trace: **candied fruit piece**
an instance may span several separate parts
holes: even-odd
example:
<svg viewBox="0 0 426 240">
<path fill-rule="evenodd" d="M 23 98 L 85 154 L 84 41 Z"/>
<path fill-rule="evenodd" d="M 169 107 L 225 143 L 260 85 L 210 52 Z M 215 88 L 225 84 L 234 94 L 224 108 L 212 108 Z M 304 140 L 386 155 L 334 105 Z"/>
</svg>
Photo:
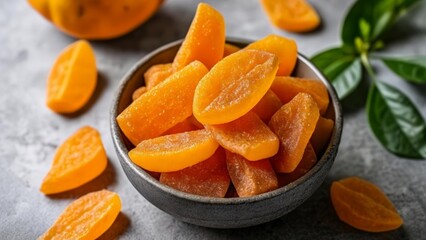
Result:
<svg viewBox="0 0 426 240">
<path fill-rule="evenodd" d="M 143 94 L 147 92 L 147 88 L 145 87 L 141 87 L 137 88 L 133 93 L 132 96 L 132 100 L 134 101 L 138 98 Z"/>
<path fill-rule="evenodd" d="M 318 155 L 322 153 L 325 148 L 328 144 L 334 127 L 334 122 L 333 120 L 320 117 L 318 121 L 315 129 L 310 141 L 312 144 L 315 151 Z"/>
<path fill-rule="evenodd" d="M 218 148 L 212 156 L 206 160 L 181 170 L 173 172 L 162 173 L 160 177 L 160 182 L 181 191 L 198 195 L 212 197 L 225 197 L 230 183 L 230 178 L 226 166 L 225 154 L 223 148 Z"/>
<path fill-rule="evenodd" d="M 225 57 L 236 52 L 240 50 L 240 48 L 236 46 L 231 44 L 225 43 L 223 57 Z"/>
<path fill-rule="evenodd" d="M 241 155 L 247 159 L 253 161 L 259 160 L 271 157 L 277 153 L 279 146 L 279 141 L 277 137 L 261 119 L 253 112 L 250 112 L 245 115 L 231 122 L 217 125 L 205 125 L 206 129 L 211 132 L 215 139 L 221 146 L 230 151 Z"/>
<path fill-rule="evenodd" d="M 183 121 L 177 124 L 168 130 L 164 133 L 161 135 L 168 135 L 185 132 L 192 131 L 200 129 L 196 127 L 189 118 L 188 118 Z"/>
<path fill-rule="evenodd" d="M 195 91 L 193 107 L 193 113 L 197 120 L 204 124 L 220 124 L 230 122 L 244 115 L 248 112 L 256 105 L 269 89 L 275 76 L 278 66 L 278 60 L 275 55 L 264 51 L 254 50 L 241 50 L 225 58 L 216 64 L 202 79 L 199 83 Z"/>
<path fill-rule="evenodd" d="M 297 166 L 302 159 L 305 150 L 313 133 L 319 117 L 319 110 L 312 96 L 306 93 L 299 93 L 289 102 L 281 107 L 272 117 L 269 123 L 269 126 L 273 132 L 277 135 L 280 140 L 280 148 L 276 156 L 271 161 L 272 164 L 277 172 L 281 172 L 288 173 L 294 171 Z"/>
<path fill-rule="evenodd" d="M 239 155 L 228 151 L 226 151 L 226 160 L 227 168 L 233 184 L 237 192 L 239 197 L 245 197 L 257 195 L 263 193 L 274 190 L 278 188 L 278 181 L 275 173 L 268 159 L 265 159 L 257 161 L 250 161 Z"/>
<path fill-rule="evenodd" d="M 268 123 L 273 114 L 280 109 L 283 104 L 282 103 L 275 93 L 270 90 L 268 90 L 261 100 L 256 104 L 252 110 L 255 113 L 265 122 Z"/>
<path fill-rule="evenodd" d="M 144 74 L 145 84 L 148 91 L 157 85 L 162 82 L 170 76 L 172 75 L 173 71 L 172 63 L 168 63 L 166 64 L 159 64 L 151 66 Z"/>
</svg>

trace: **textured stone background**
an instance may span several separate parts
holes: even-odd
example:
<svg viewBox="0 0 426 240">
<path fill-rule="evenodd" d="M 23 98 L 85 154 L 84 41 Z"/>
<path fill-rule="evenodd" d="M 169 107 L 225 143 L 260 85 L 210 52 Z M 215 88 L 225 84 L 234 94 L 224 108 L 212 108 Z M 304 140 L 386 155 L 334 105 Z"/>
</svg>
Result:
<svg viewBox="0 0 426 240">
<path fill-rule="evenodd" d="M 345 116 L 344 132 L 338 156 L 326 182 L 308 201 L 293 212 L 273 222 L 248 229 L 218 230 L 199 227 L 180 222 L 159 210 L 145 200 L 129 183 L 120 167 L 112 145 L 109 130 L 108 114 L 113 94 L 120 79 L 135 62 L 149 52 L 164 44 L 183 37 L 196 9 L 196 1 L 184 0 L 167 0 L 161 10 L 148 22 L 130 34 L 116 40 L 92 42 L 96 54 L 99 73 L 99 85 L 91 102 L 82 112 L 73 116 L 63 116 L 55 114 L 45 107 L 45 84 L 50 67 L 61 50 L 75 40 L 61 33 L 31 9 L 25 1 L 12 1 L 0 0 L 0 132 L 0 239 L 34 239 L 45 231 L 68 204 L 77 197 L 94 190 L 105 188 L 118 192 L 122 198 L 123 206 L 122 213 L 111 231 L 102 237 L 126 239 L 314 239 L 321 238 L 344 239 L 424 239 L 426 235 L 426 162 L 400 159 L 384 151 L 371 135 L 366 122 L 364 107 L 366 88 L 362 88 L 356 95 L 344 102 Z M 322 49 L 338 44 L 342 17 L 352 1 L 332 0 L 311 0 L 322 16 L 324 26 L 313 33 L 297 35 L 277 30 L 271 26 L 257 0 L 221 1 L 207 1 L 221 11 L 226 19 L 228 36 L 257 39 L 272 32 L 296 39 L 301 53 L 309 56 Z M 77 129 L 84 125 L 95 126 L 101 133 L 109 158 L 109 169 L 89 185 L 70 192 L 53 197 L 47 197 L 37 191 L 42 179 L 48 170 L 56 147 Z M 370 234 L 358 231 L 340 222 L 332 209 L 329 197 L 330 181 L 353 175 L 357 175 L 378 184 L 388 195 L 395 204 L 405 221 L 404 226 L 398 230 L 382 234 Z M 425 1 L 392 30 L 392 40 L 383 55 L 401 55 L 426 54 L 426 6 Z M 421 112 L 426 116 L 426 87 L 408 84 L 384 69 L 380 63 L 374 62 L 380 78 L 403 89 L 420 108 Z"/>
</svg>

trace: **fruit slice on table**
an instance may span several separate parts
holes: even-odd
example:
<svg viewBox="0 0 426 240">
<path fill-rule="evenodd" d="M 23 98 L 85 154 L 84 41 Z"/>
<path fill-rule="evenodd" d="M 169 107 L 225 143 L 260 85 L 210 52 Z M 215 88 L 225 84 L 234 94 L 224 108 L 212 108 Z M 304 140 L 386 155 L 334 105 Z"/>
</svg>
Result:
<svg viewBox="0 0 426 240">
<path fill-rule="evenodd" d="M 192 107 L 195 88 L 200 80 L 209 70 L 200 62 L 194 61 L 183 69 L 175 73 L 163 82 L 144 94 L 132 103 L 117 117 L 117 121 L 121 129 L 128 139 L 135 145 L 144 140 L 159 136 L 164 132 L 192 115 Z"/>
<path fill-rule="evenodd" d="M 265 122 L 268 123 L 273 114 L 280 109 L 283 104 L 282 103 L 275 93 L 270 90 L 268 90 L 261 100 L 256 104 L 252 110 L 255 113 Z"/>
<path fill-rule="evenodd" d="M 145 87 L 141 87 L 137 88 L 133 93 L 132 96 L 132 100 L 134 101 L 138 98 L 143 94 L 147 92 L 147 88 Z"/>
<path fill-rule="evenodd" d="M 224 48 L 223 58 L 224 57 L 225 57 L 236 52 L 240 50 L 240 48 L 236 46 L 231 44 L 225 43 Z"/>
<path fill-rule="evenodd" d="M 320 117 L 318 120 L 315 130 L 312 136 L 310 141 L 317 154 L 323 153 L 322 152 L 328 144 L 334 127 L 334 122 L 333 120 Z"/>
<path fill-rule="evenodd" d="M 275 55 L 264 51 L 254 50 L 241 50 L 225 58 L 216 64 L 203 78 L 199 83 L 195 91 L 193 107 L 193 112 L 198 121 L 204 124 L 220 124 L 230 122 L 242 116 L 248 112 L 256 105 L 269 89 L 275 76 L 278 66 L 278 60 Z"/>
<path fill-rule="evenodd" d="M 320 110 L 321 114 L 325 113 L 328 107 L 329 102 L 329 98 L 327 90 L 325 86 L 319 81 L 299 78 L 291 77 L 276 77 L 272 84 L 271 89 L 280 99 L 284 103 L 286 103 L 293 99 L 298 93 L 309 93 L 315 100 Z"/>
<path fill-rule="evenodd" d="M 254 42 L 248 45 L 245 49 L 250 49 L 261 50 L 269 52 L 274 54 L 278 57 L 279 61 L 279 68 L 277 72 L 277 76 L 289 76 L 292 72 L 296 64 L 297 60 L 297 46 L 294 40 L 283 37 L 277 35 L 271 34 L 264 38 Z"/>
<path fill-rule="evenodd" d="M 254 161 L 272 157 L 277 153 L 279 146 L 279 141 L 277 137 L 261 119 L 253 112 L 250 112 L 240 118 L 228 123 L 216 125 L 205 125 L 206 129 L 210 131 L 216 140 L 221 146 L 230 151 L 241 155 L 249 160 Z"/>
<path fill-rule="evenodd" d="M 312 6 L 305 0 L 287 0 L 283 1 L 269 0 L 260 0 L 271 22 L 276 26 L 284 30 L 292 32 L 306 32 L 311 31 L 318 27 L 320 23 L 320 17 Z"/>
<path fill-rule="evenodd" d="M 173 71 L 172 63 L 168 63 L 166 64 L 160 64 L 154 65 L 151 67 L 144 73 L 145 85 L 148 91 L 157 85 L 162 82 L 170 76 L 172 75 Z"/>
<path fill-rule="evenodd" d="M 317 161 L 317 157 L 315 153 L 314 149 L 310 143 L 309 142 L 304 152 L 302 159 L 293 172 L 289 173 L 278 173 L 277 176 L 279 184 L 280 187 L 284 186 L 298 179 L 303 176 L 315 165 Z"/>
<path fill-rule="evenodd" d="M 105 169 L 107 165 L 107 157 L 98 131 L 90 127 L 82 127 L 65 141 L 57 150 L 50 170 L 44 179 L 41 186 L 40 191 L 46 194 L 52 194 L 66 191 L 80 186 L 90 181 L 102 173 Z"/>
<path fill-rule="evenodd" d="M 215 152 L 219 145 L 208 131 L 203 129 L 195 131 L 181 133 L 163 136 L 156 138 L 145 140 L 138 144 L 137 147 L 129 152 L 129 157 L 134 163 L 147 170 L 157 172 L 171 172 L 181 170 L 187 167 L 194 165 L 207 159 Z"/>
<path fill-rule="evenodd" d="M 213 67 L 223 57 L 225 41 L 225 24 L 223 16 L 217 11 L 209 5 L 201 2 L 198 7 L 193 20 L 186 36 L 173 62 L 173 67 L 175 71 L 181 69 L 192 61 L 197 60 L 203 63 L 209 69 Z"/>
<path fill-rule="evenodd" d="M 53 66 L 49 75 L 47 85 L 47 106 L 52 110 L 58 113 L 72 113 L 82 108 L 89 100 L 95 90 L 97 79 L 97 73 L 95 56 L 91 47 L 87 41 L 80 40 L 70 45 L 60 53 Z"/>
<path fill-rule="evenodd" d="M 274 167 L 277 172 L 289 173 L 295 170 L 300 161 L 301 161 L 306 148 L 313 133 L 319 117 L 319 110 L 315 101 L 311 95 L 304 93 L 299 93 L 288 103 L 282 106 L 272 117 L 269 123 L 269 126 L 273 132 L 277 135 L 280 140 L 280 148 L 276 156 L 271 161 Z"/>
<path fill-rule="evenodd" d="M 250 161 L 239 155 L 228 151 L 226 153 L 226 158 L 227 168 L 233 184 L 237 192 L 239 197 L 245 197 L 252 196 L 271 191 L 278 188 L 278 183 L 276 175 L 268 159 L 264 159 L 259 161 Z"/>
<path fill-rule="evenodd" d="M 338 216 L 342 221 L 358 229 L 370 232 L 381 232 L 393 230 L 399 228 L 403 223 L 402 219 L 395 208 L 392 203 L 382 191 L 375 185 L 365 180 L 355 177 L 351 177 L 342 180 L 333 182 L 331 189 L 331 200 Z"/>
<path fill-rule="evenodd" d="M 194 131 L 199 129 L 198 127 L 194 125 L 190 118 L 188 118 L 183 121 L 177 124 L 162 134 L 163 135 L 169 135 L 173 134 L 186 132 L 190 131 Z"/>
<path fill-rule="evenodd" d="M 119 197 L 116 193 L 105 190 L 89 193 L 81 197 L 70 204 L 66 208 L 51 227 L 43 235 L 38 238 L 39 240 L 46 239 L 95 239 L 102 235 L 113 223 L 121 210 L 121 201 Z"/>
<path fill-rule="evenodd" d="M 206 160 L 187 168 L 175 172 L 161 173 L 160 182 L 181 191 L 198 195 L 212 197 L 224 197 L 230 184 L 230 178 L 226 166 L 225 153 L 223 148 L 218 148 L 212 156 Z"/>
</svg>

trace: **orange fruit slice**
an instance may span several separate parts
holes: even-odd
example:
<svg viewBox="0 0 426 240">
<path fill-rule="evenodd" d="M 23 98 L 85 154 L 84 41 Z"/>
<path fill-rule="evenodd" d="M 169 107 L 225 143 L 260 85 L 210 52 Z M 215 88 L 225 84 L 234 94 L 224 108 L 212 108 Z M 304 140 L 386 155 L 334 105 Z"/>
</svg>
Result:
<svg viewBox="0 0 426 240">
<path fill-rule="evenodd" d="M 278 60 L 275 55 L 264 51 L 254 50 L 242 50 L 230 55 L 219 62 L 205 75 L 199 83 L 195 91 L 193 106 L 193 113 L 197 120 L 204 124 L 220 124 L 230 122 L 244 115 L 248 112 L 256 105 L 269 89 L 275 76 L 278 66 Z"/>
<path fill-rule="evenodd" d="M 134 101 L 138 98 L 143 94 L 146 92 L 147 92 L 147 88 L 145 87 L 141 87 L 137 88 L 133 93 L 132 96 L 132 100 Z"/>
<path fill-rule="evenodd" d="M 225 43 L 224 48 L 223 58 L 224 57 L 225 57 L 234 53 L 240 50 L 240 48 L 236 46 L 231 44 Z"/>
<path fill-rule="evenodd" d="M 51 227 L 43 235 L 38 238 L 39 240 L 50 239 L 95 239 L 102 235 L 113 223 L 121 209 L 121 201 L 119 197 L 116 193 L 104 190 L 103 190 L 87 194 L 74 201 L 68 206 L 66 208 Z"/>
<path fill-rule="evenodd" d="M 87 41 L 83 40 L 79 40 L 69 46 L 60 53 L 53 66 L 49 75 L 47 85 L 47 98 L 46 105 L 52 110 L 58 113 L 72 113 L 82 108 L 89 100 L 95 89 L 97 81 L 97 73 L 95 56 L 91 47 Z"/>
<path fill-rule="evenodd" d="M 283 104 L 282 103 L 275 93 L 270 90 L 268 90 L 261 100 L 256 104 L 252 110 L 255 113 L 265 122 L 268 123 L 273 114 L 280 109 Z"/>
<path fill-rule="evenodd" d="M 334 122 L 333 120 L 320 117 L 318 120 L 316 127 L 310 141 L 317 154 L 321 154 L 324 150 L 327 145 L 328 145 L 334 126 Z"/>
<path fill-rule="evenodd" d="M 157 85 L 162 82 L 170 76 L 172 75 L 173 71 L 172 63 L 168 63 L 166 64 L 159 64 L 151 66 L 144 74 L 145 83 L 147 90 L 151 89 Z"/>
<path fill-rule="evenodd" d="M 341 220 L 355 228 L 365 231 L 372 232 L 381 232 L 393 230 L 399 228 L 403 223 L 402 219 L 395 208 L 392 203 L 382 191 L 375 185 L 365 180 L 355 177 L 351 177 L 342 180 L 333 182 L 331 189 L 331 200 L 338 216 Z"/>
<path fill-rule="evenodd" d="M 207 130 L 199 130 L 195 131 L 187 132 L 163 136 L 156 138 L 145 140 L 139 143 L 136 148 L 132 149 L 129 153 L 129 157 L 134 163 L 147 170 L 157 172 L 171 172 L 181 170 L 203 161 L 207 159 L 214 154 L 219 145 Z"/>
<path fill-rule="evenodd" d="M 46 194 L 52 194 L 66 191 L 80 186 L 90 181 L 102 173 L 105 169 L 107 165 L 107 157 L 98 131 L 90 127 L 86 126 L 81 128 L 71 136 L 57 149 L 51 168 L 42 183 L 40 191 Z"/>
</svg>

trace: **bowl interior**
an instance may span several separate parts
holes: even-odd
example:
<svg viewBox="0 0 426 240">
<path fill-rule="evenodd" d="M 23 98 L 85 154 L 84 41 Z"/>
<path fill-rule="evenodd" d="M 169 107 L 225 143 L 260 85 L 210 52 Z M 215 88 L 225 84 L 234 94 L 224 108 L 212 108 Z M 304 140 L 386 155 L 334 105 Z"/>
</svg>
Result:
<svg viewBox="0 0 426 240">
<path fill-rule="evenodd" d="M 260 201 L 265 198 L 273 197 L 294 188 L 299 184 L 316 173 L 326 161 L 334 161 L 334 156 L 340 141 L 342 126 L 342 118 L 341 107 L 336 93 L 334 89 L 331 85 L 309 60 L 299 53 L 298 60 L 292 76 L 313 79 L 320 81 L 325 85 L 329 93 L 330 103 L 327 111 L 324 117 L 334 120 L 335 123 L 332 135 L 328 145 L 314 167 L 306 174 L 297 180 L 287 185 L 276 190 L 251 197 L 229 198 L 221 198 L 205 197 L 182 192 L 162 184 L 141 168 L 134 164 L 127 155 L 128 151 L 134 147 L 121 131 L 117 125 L 116 118 L 132 101 L 132 92 L 139 87 L 144 85 L 144 79 L 143 75 L 147 69 L 153 65 L 172 62 L 180 46 L 182 39 L 166 45 L 152 52 L 139 61 L 126 75 L 122 80 L 116 93 L 111 112 L 111 129 L 114 143 L 118 153 L 122 155 L 125 163 L 143 179 L 169 193 L 182 198 L 198 201 L 221 204 L 226 204 L 240 202 L 240 203 L 256 201 Z M 226 42 L 243 48 L 250 42 L 246 40 L 234 39 L 228 38 Z"/>
</svg>

